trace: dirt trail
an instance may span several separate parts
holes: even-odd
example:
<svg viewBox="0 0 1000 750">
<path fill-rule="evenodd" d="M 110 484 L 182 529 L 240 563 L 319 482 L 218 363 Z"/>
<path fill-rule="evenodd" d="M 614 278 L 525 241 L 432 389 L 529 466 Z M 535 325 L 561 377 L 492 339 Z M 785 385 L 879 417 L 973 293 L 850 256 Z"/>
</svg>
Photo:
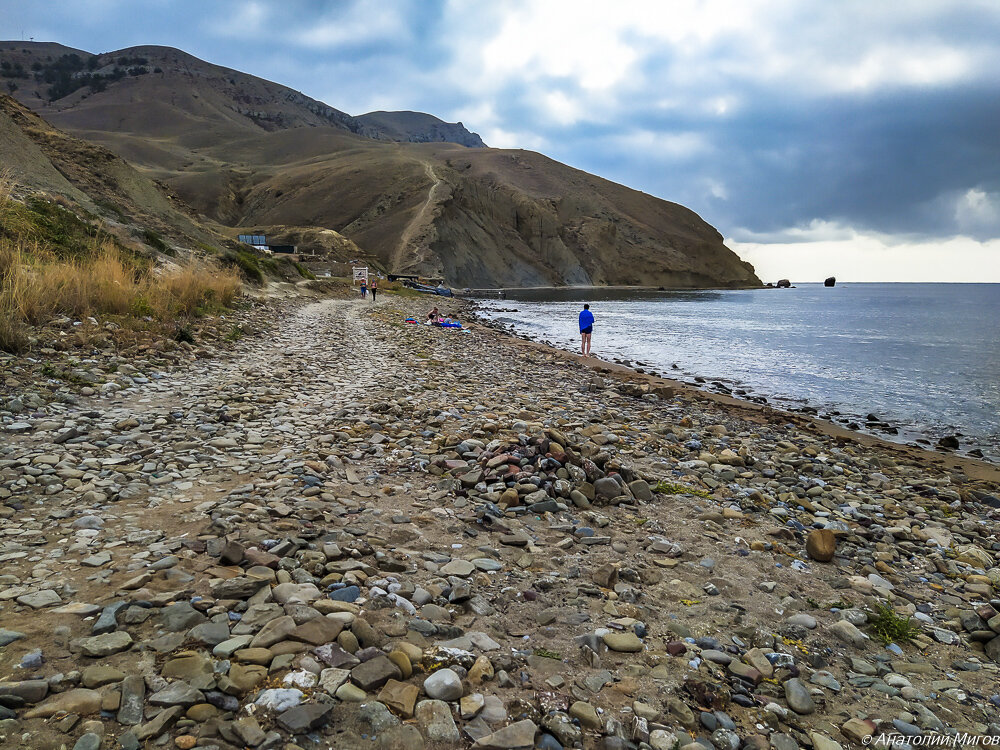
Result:
<svg viewBox="0 0 1000 750">
<path fill-rule="evenodd" d="M 431 183 L 426 199 L 400 236 L 400 240 L 390 266 L 392 271 L 400 271 L 413 264 L 413 258 L 404 266 L 408 256 L 421 255 L 428 250 L 429 239 L 435 232 L 432 222 L 435 217 L 435 210 L 447 195 L 449 187 L 436 173 L 432 164 L 424 161 L 425 171 Z"/>
</svg>

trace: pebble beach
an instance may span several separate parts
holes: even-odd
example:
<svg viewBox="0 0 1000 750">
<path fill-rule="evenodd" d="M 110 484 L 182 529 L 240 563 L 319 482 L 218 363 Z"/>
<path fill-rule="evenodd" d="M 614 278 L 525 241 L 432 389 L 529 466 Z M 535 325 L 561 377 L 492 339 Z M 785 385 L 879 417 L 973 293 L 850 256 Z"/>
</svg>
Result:
<svg viewBox="0 0 1000 750">
<path fill-rule="evenodd" d="M 0 360 L 0 748 L 107 748 L 371 748 L 795 750 L 862 747 L 883 734 L 902 748 L 924 745 L 930 735 L 950 735 L 958 748 L 1000 733 L 1000 471 L 987 463 L 880 441 L 839 427 L 516 339 L 476 323 L 461 331 L 403 323 L 426 315 L 429 301 L 382 293 L 378 299 L 297 297 L 267 300 L 239 313 L 244 337 L 207 332 L 193 342 L 120 349 L 110 344 Z"/>
</svg>

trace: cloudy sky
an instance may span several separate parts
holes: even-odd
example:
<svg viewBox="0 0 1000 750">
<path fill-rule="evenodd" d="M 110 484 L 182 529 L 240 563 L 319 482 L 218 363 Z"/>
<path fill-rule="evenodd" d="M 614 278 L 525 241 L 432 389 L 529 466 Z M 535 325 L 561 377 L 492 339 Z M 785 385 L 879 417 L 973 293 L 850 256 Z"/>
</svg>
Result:
<svg viewBox="0 0 1000 750">
<path fill-rule="evenodd" d="M 493 147 L 536 149 L 564 162 L 692 208 L 723 232 L 731 246 L 756 265 L 762 278 L 873 280 L 1000 281 L 1000 3 L 995 0 L 626 0 L 594 2 L 587 0 L 209 0 L 86 0 L 35 2 L 0 0 L 0 37 L 57 41 L 96 53 L 144 43 L 176 46 L 204 59 L 281 82 L 353 115 L 377 109 L 412 109 L 463 122 Z"/>
</svg>

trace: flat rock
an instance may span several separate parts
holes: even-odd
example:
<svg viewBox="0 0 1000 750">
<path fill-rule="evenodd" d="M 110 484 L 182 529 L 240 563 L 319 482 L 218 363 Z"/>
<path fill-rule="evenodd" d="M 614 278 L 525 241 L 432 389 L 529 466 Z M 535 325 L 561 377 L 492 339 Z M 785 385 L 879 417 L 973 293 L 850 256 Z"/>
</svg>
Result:
<svg viewBox="0 0 1000 750">
<path fill-rule="evenodd" d="M 389 679 L 399 679 L 401 675 L 399 668 L 384 655 L 381 654 L 351 669 L 351 682 L 363 690 L 367 692 L 381 688 Z"/>
<path fill-rule="evenodd" d="M 466 577 L 472 574 L 476 569 L 476 565 L 472 562 L 465 560 L 456 559 L 449 562 L 442 567 L 439 571 L 444 575 L 452 575 L 462 577 Z"/>
<path fill-rule="evenodd" d="M 0 647 L 2 647 L 26 637 L 24 633 L 16 631 L 0 628 Z"/>
<path fill-rule="evenodd" d="M 17 597 L 16 600 L 20 604 L 31 607 L 33 609 L 38 609 L 55 606 L 61 603 L 63 599 L 53 590 L 48 589 L 22 595 Z"/>
<path fill-rule="evenodd" d="M 84 716 L 98 713 L 101 709 L 102 701 L 101 693 L 95 690 L 76 688 L 53 696 L 37 707 L 25 713 L 24 718 L 28 719 L 37 718 L 47 718 L 60 713 L 73 714 Z"/>
<path fill-rule="evenodd" d="M 413 716 L 416 703 L 420 690 L 416 685 L 406 683 L 390 678 L 378 693 L 377 700 L 383 703 L 400 716 L 407 719 Z"/>
<path fill-rule="evenodd" d="M 310 703 L 299 705 L 281 713 L 277 719 L 277 723 L 284 729 L 293 734 L 302 734 L 322 726 L 328 722 L 335 703 Z"/>
<path fill-rule="evenodd" d="M 104 665 L 91 665 L 84 669 L 81 676 L 81 684 L 86 688 L 97 688 L 108 684 L 121 682 L 125 678 L 125 674 L 121 671 L 115 668 Z"/>
<path fill-rule="evenodd" d="M 86 656 L 94 658 L 104 657 L 127 650 L 133 645 L 133 639 L 126 631 L 116 631 L 114 632 L 85 638 L 80 641 L 81 652 Z"/>
<path fill-rule="evenodd" d="M 432 699 L 420 701 L 415 708 L 415 717 L 421 733 L 430 743 L 457 743 L 461 738 L 448 704 L 442 701 Z"/>
<path fill-rule="evenodd" d="M 151 705 L 160 706 L 172 706 L 179 705 L 187 707 L 205 701 L 203 693 L 184 682 L 176 681 L 149 696 L 148 700 Z"/>
<path fill-rule="evenodd" d="M 643 643 L 635 633 L 631 631 L 611 631 L 602 635 L 602 640 L 607 647 L 612 651 L 629 653 L 642 651 L 643 647 Z"/>
<path fill-rule="evenodd" d="M 320 617 L 299 625 L 288 634 L 289 639 L 303 642 L 318 646 L 335 641 L 344 627 L 343 622 L 326 617 Z"/>
<path fill-rule="evenodd" d="M 163 731 L 171 726 L 174 722 L 184 711 L 183 706 L 172 706 L 165 709 L 148 722 L 137 727 L 133 732 L 136 738 L 141 741 L 153 737 L 159 736 Z"/>
<path fill-rule="evenodd" d="M 529 750 L 534 747 L 537 730 L 536 724 L 531 719 L 524 719 L 501 729 L 476 741 L 472 747 L 478 750 Z"/>
</svg>

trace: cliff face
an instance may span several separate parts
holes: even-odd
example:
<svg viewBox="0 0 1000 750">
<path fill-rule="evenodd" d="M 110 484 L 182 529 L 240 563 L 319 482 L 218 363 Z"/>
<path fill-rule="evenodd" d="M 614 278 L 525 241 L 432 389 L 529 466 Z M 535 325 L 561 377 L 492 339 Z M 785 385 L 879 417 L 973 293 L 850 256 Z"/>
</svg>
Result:
<svg viewBox="0 0 1000 750">
<path fill-rule="evenodd" d="M 394 112 L 377 111 L 357 116 L 356 120 L 364 126 L 359 134 L 371 137 L 417 143 L 449 142 L 472 148 L 486 148 L 485 144 L 477 133 L 470 132 L 462 123 L 447 123 L 434 116 L 423 113 L 410 111 Z"/>
<path fill-rule="evenodd" d="M 281 85 L 205 62 L 170 47 L 138 47 L 95 56 L 49 44 L 0 43 L 0 59 L 30 72 L 32 58 L 43 61 L 41 75 L 73 67 L 54 91 L 30 76 L 19 84 L 16 96 L 61 128 L 115 152 L 173 191 L 207 218 L 229 227 L 286 226 L 338 231 L 393 272 L 442 276 L 452 285 L 476 287 L 589 284 L 695 287 L 759 286 L 751 267 L 726 248 L 719 233 L 690 210 L 569 167 L 534 152 L 491 149 L 460 123 L 451 124 L 418 112 L 374 112 L 356 118 Z"/>
<path fill-rule="evenodd" d="M 459 171 L 447 173 L 455 181 L 434 220 L 435 235 L 428 244 L 445 278 L 462 278 L 468 286 L 489 286 L 496 278 L 509 278 L 511 286 L 562 285 L 636 285 L 680 287 L 743 286 L 759 284 L 750 266 L 725 247 L 720 234 L 689 210 L 571 169 L 537 154 L 521 152 L 494 152 Z M 517 165 L 517 179 L 499 180 L 492 171 L 503 160 Z"/>
</svg>

